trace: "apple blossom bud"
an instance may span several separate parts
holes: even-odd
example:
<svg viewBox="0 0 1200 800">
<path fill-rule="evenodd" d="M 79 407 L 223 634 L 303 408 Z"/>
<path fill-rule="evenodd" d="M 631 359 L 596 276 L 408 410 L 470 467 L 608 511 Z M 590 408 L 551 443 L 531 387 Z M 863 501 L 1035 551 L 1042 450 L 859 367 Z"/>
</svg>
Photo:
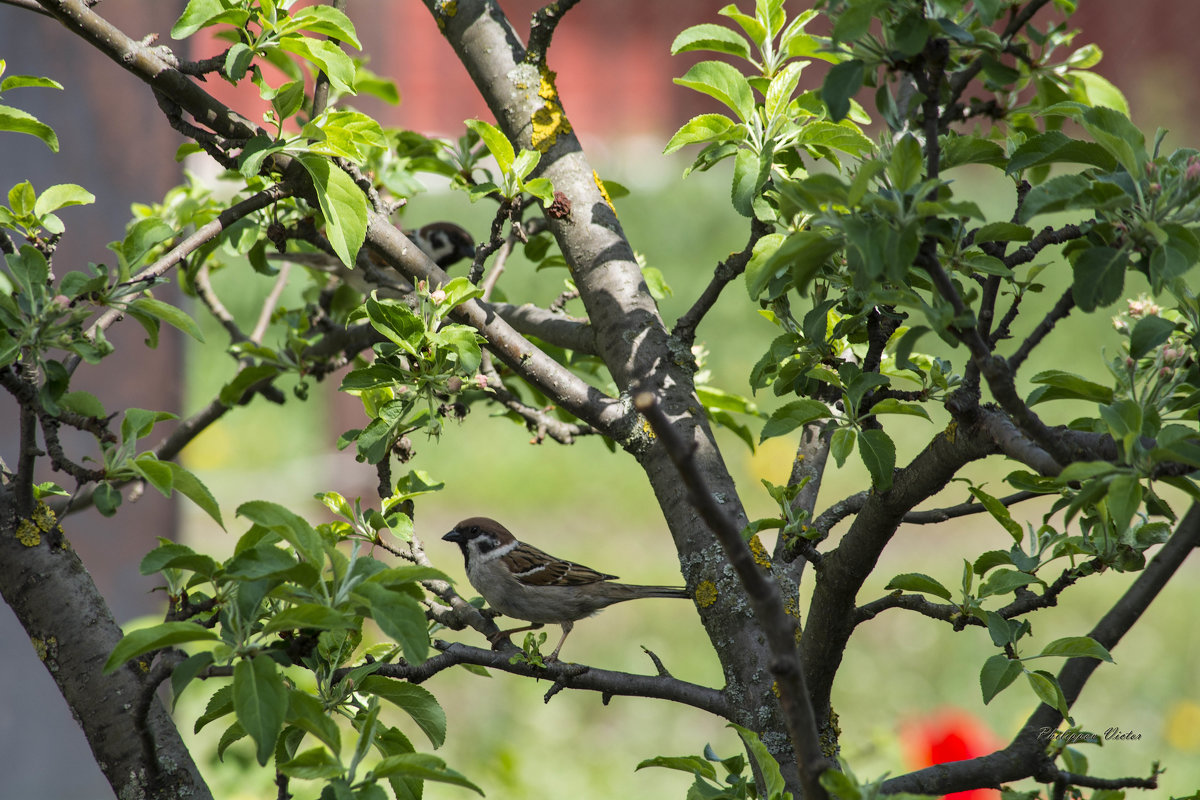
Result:
<svg viewBox="0 0 1200 800">
<path fill-rule="evenodd" d="M 436 303 L 441 303 L 445 301 L 446 297 L 445 291 L 439 288 L 431 293 L 430 298 Z"/>
</svg>

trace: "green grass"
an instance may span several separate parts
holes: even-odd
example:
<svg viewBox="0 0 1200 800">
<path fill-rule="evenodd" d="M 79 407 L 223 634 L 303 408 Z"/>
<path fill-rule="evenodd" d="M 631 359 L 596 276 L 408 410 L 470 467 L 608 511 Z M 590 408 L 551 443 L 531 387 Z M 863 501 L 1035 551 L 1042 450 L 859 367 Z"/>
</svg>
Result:
<svg viewBox="0 0 1200 800">
<path fill-rule="evenodd" d="M 588 438 L 570 447 L 530 444 L 526 430 L 477 410 L 436 442 L 418 440 L 413 466 L 447 482 L 446 489 L 418 504 L 416 524 L 434 559 L 468 591 L 457 550 L 437 540 L 458 519 L 477 514 L 496 516 L 533 543 L 637 582 L 678 583 L 678 570 L 664 522 L 644 477 L 629 457 Z M 443 756 L 495 798 L 574 796 L 680 797 L 688 778 L 662 770 L 633 771 L 640 759 L 699 752 L 708 741 L 724 756 L 738 750 L 736 736 L 706 714 L 653 701 L 616 697 L 607 708 L 593 693 L 563 692 L 544 705 L 546 685 L 502 674 L 487 678 L 457 672 L 440 675 L 427 684 L 447 709 L 451 731 Z M 901 772 L 899 724 L 948 704 L 982 717 L 1001 738 L 1009 738 L 1034 706 L 1031 691 L 1019 682 L 986 708 L 981 704 L 977 671 L 992 647 L 978 628 L 957 634 L 916 615 L 891 610 L 863 627 L 854 636 L 834 690 L 846 751 L 860 776 Z M 1156 758 L 1168 766 L 1162 796 L 1186 794 L 1200 784 L 1198 721 L 1188 739 L 1187 713 L 1200 714 L 1200 678 L 1194 669 L 1200 645 L 1190 633 L 1200 598 L 1200 569 L 1193 560 L 1148 612 L 1144 623 L 1114 651 L 1118 667 L 1102 666 L 1076 707 L 1078 721 L 1090 729 L 1120 728 L 1140 732 L 1142 740 L 1082 748 L 1103 775 L 1145 775 Z M 198 440 L 186 457 L 231 515 L 238 503 L 257 498 L 277 500 L 315 520 L 325 518 L 312 493 L 328 489 L 371 498 L 375 474 L 332 446 L 341 428 L 362 425 L 361 412 L 329 385 L 314 388 L 307 404 L 290 399 L 283 410 L 260 399 L 230 414 Z M 745 244 L 747 224 L 729 213 L 724 173 L 621 199 L 616 206 L 631 241 L 664 275 L 676 293 L 661 304 L 668 322 L 680 315 L 706 283 L 716 263 Z M 664 600 L 616 607 L 577 626 L 564 652 L 567 658 L 601 667 L 646 672 L 653 668 L 639 646 L 655 651 L 678 678 L 719 685 L 719 668 L 692 608 Z M 883 595 L 886 581 L 901 572 L 925 572 L 955 587 L 963 559 L 1010 543 L 1000 527 L 976 516 L 950 525 L 901 529 L 860 598 L 862 603 Z M 734 281 L 700 329 L 718 385 L 737 392 L 776 328 L 752 312 L 741 281 Z M 1059 326 L 1022 371 L 1023 380 L 1043 369 L 1066 368 L 1097 379 L 1105 374 L 1097 343 L 1116 347 L 1107 312 Z M 1036 644 L 1086 632 L 1134 576 L 1109 574 L 1073 588 L 1058 606 L 1033 617 Z M 772 511 L 759 479 L 785 481 L 793 452 L 791 439 L 772 440 L 753 454 L 731 434 L 719 433 L 721 445 L 752 517 Z M 188 353 L 189 411 L 202 406 L 233 373 L 234 363 L 220 352 L 224 331 L 206 321 L 209 346 Z M 547 303 L 563 289 L 566 270 L 535 271 L 515 257 L 500 284 L 509 297 Z M 406 225 L 454 217 L 482 236 L 490 206 L 469 206 L 461 193 L 420 198 Z M 271 279 L 216 275 L 218 289 L 233 312 L 249 326 Z M 1001 218 L 1007 217 L 1005 188 L 968 173 L 955 188 Z M 831 470 L 822 489 L 821 507 L 869 485 L 854 457 L 844 470 Z M 224 535 L 197 513 L 187 515 L 190 542 L 214 551 L 228 550 L 241 528 L 234 520 Z M 944 414 L 933 422 L 892 424 L 904 462 L 946 422 Z M 1043 273 L 1060 287 L 1028 299 L 1022 336 L 1057 299 L 1069 271 L 1059 264 Z M 995 459 L 969 472 L 997 492 L 1010 465 Z M 230 797 L 261 796 L 261 786 L 228 782 Z M 427 798 L 462 798 L 464 790 L 429 784 Z M 1068 421 L 1078 410 L 1065 404 L 1047 409 L 1050 422 Z M 962 502 L 967 490 L 954 484 L 936 504 Z M 768 409 L 781 402 L 768 393 L 757 398 Z M 478 635 L 441 634 L 479 645 Z M 942 348 L 960 368 L 964 354 Z M 1022 508 L 1036 524 L 1041 512 Z M 930 335 L 921 345 L 943 347 Z"/>
</svg>

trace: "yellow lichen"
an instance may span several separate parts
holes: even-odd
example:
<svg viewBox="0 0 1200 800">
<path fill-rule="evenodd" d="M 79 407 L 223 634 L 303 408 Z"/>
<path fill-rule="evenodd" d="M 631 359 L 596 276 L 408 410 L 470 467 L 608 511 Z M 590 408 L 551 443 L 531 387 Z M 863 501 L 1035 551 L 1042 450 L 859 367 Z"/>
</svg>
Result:
<svg viewBox="0 0 1200 800">
<path fill-rule="evenodd" d="M 759 537 L 756 535 L 747 543 L 756 563 L 760 566 L 767 569 L 771 568 L 771 560 L 762 543 Z"/>
<path fill-rule="evenodd" d="M 556 73 L 543 66 L 540 71 L 539 95 L 546 103 L 532 115 L 531 145 L 538 151 L 544 153 L 556 143 L 559 134 L 568 135 L 572 129 L 559 101 L 555 84 Z"/>
<path fill-rule="evenodd" d="M 435 17 L 439 30 L 444 31 L 447 20 L 454 17 L 457 12 L 457 0 L 443 0 L 437 5 Z"/>
<path fill-rule="evenodd" d="M 16 533 L 16 537 L 20 543 L 27 547 L 33 547 L 41 543 L 41 534 L 37 525 L 29 519 L 20 520 Z"/>
<path fill-rule="evenodd" d="M 39 529 L 44 532 L 49 532 L 58 523 L 55 514 L 45 502 L 39 502 L 37 507 L 34 512 L 32 519 Z"/>
<path fill-rule="evenodd" d="M 780 698 L 781 694 L 777 680 L 772 682 L 771 689 L 772 693 L 778 698 Z"/>
<path fill-rule="evenodd" d="M 702 608 L 706 608 L 712 605 L 716 602 L 718 593 L 716 585 L 710 581 L 702 581 L 697 585 L 695 593 L 695 601 L 698 607 Z"/>
<path fill-rule="evenodd" d="M 643 419 L 641 425 L 644 435 L 651 439 L 657 438 L 653 429 L 648 420 Z"/>
<path fill-rule="evenodd" d="M 956 438 L 957 428 L 957 420 L 952 420 L 947 426 L 944 433 L 947 439 L 950 443 L 954 443 Z"/>
<path fill-rule="evenodd" d="M 33 637 L 31 640 L 37 656 L 41 661 L 45 661 L 48 650 L 46 642 L 39 637 Z"/>
<path fill-rule="evenodd" d="M 618 215 L 605 186 L 597 172 L 593 169 L 593 177 L 596 185 L 604 200 L 608 206 L 613 212 L 614 216 Z"/>
</svg>

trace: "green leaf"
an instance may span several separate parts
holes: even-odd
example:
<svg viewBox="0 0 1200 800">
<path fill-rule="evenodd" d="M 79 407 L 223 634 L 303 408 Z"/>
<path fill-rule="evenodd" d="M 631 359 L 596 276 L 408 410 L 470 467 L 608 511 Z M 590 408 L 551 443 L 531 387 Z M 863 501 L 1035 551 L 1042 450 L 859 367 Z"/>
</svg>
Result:
<svg viewBox="0 0 1200 800">
<path fill-rule="evenodd" d="M 216 562 L 209 556 L 196 553 L 190 548 L 184 545 L 175 543 L 165 543 L 146 554 L 139 566 L 139 572 L 143 575 L 151 575 L 167 568 L 182 569 L 190 570 L 206 576 L 212 575 L 216 568 Z"/>
<path fill-rule="evenodd" d="M 34 207 L 34 214 L 39 217 L 68 206 L 90 204 L 95 202 L 95 196 L 82 187 L 75 184 L 58 184 L 49 187 L 38 197 Z"/>
<path fill-rule="evenodd" d="M 894 147 L 887 171 L 895 189 L 902 192 L 908 191 L 920 181 L 924 170 L 924 164 L 920 144 L 912 134 L 906 134 Z"/>
<path fill-rule="evenodd" d="M 1020 661 L 1012 660 L 1001 654 L 997 654 L 988 658 L 985 662 L 980 675 L 980 684 L 984 703 L 988 704 L 994 697 L 1010 685 L 1023 671 Z"/>
<path fill-rule="evenodd" d="M 162 463 L 167 464 L 172 473 L 172 482 L 174 490 L 182 494 L 207 514 L 224 529 L 224 525 L 220 508 L 215 498 L 203 482 L 191 472 L 176 462 L 170 461 Z"/>
<path fill-rule="evenodd" d="M 860 432 L 858 438 L 858 452 L 871 476 L 874 489 L 879 493 L 887 492 L 892 485 L 896 454 L 895 446 L 891 439 L 884 431 L 876 429 L 867 429 Z"/>
<path fill-rule="evenodd" d="M 843 466 L 847 458 L 854 448 L 857 438 L 855 429 L 848 427 L 836 429 L 831 437 L 830 452 L 839 468 Z"/>
<path fill-rule="evenodd" d="M 367 224 L 367 204 L 366 197 L 351 177 L 324 157 L 302 153 L 296 157 L 312 178 L 319 205 L 326 222 L 326 235 L 337 256 L 348 268 L 353 268 L 356 256 L 365 239 Z"/>
<path fill-rule="evenodd" d="M 1093 107 L 1084 112 L 1080 123 L 1099 145 L 1109 152 L 1131 176 L 1139 176 L 1144 175 L 1144 165 L 1147 160 L 1144 135 L 1122 112 L 1106 107 Z"/>
<path fill-rule="evenodd" d="M 937 580 L 923 573 L 907 573 L 894 576 L 885 588 L 891 590 L 899 590 L 931 594 L 948 601 L 952 599 L 951 592 Z"/>
<path fill-rule="evenodd" d="M 1007 164 L 1009 160 L 1002 147 L 996 143 L 976 136 L 950 135 L 941 138 L 938 143 L 942 150 L 940 161 L 940 169 L 945 170 L 968 164 L 985 164 L 998 167 Z"/>
<path fill-rule="evenodd" d="M 1118 533 L 1127 530 L 1134 516 L 1142 505 L 1143 489 L 1138 478 L 1132 475 L 1118 475 L 1109 484 L 1106 498 L 1109 514 Z M 1130 433 L 1136 434 L 1137 430 Z"/>
<path fill-rule="evenodd" d="M 513 165 L 515 158 L 515 152 L 512 144 L 504 133 L 494 126 L 484 121 L 474 119 L 466 120 L 464 124 L 478 135 L 491 154 L 496 160 L 500 170 L 504 175 L 513 172 Z"/>
<path fill-rule="evenodd" d="M 59 149 L 59 142 L 56 134 L 52 127 L 43 123 L 35 117 L 19 109 L 5 105 L 0 105 L 0 131 L 7 131 L 28 134 L 40 139 L 53 152 L 57 153 Z"/>
<path fill-rule="evenodd" d="M 717 777 L 716 770 L 712 763 L 698 756 L 680 756 L 676 757 L 658 756 L 642 761 L 635 767 L 635 771 L 647 767 L 658 767 L 686 772 L 716 781 Z"/>
<path fill-rule="evenodd" d="M 202 344 L 205 340 L 197 323 L 187 314 L 180 309 L 159 300 L 148 297 L 141 297 L 132 301 L 129 305 L 130 310 L 140 312 L 165 322 L 191 336 Z"/>
<path fill-rule="evenodd" d="M 749 60 L 751 56 L 749 47 L 745 39 L 735 31 L 727 27 L 710 23 L 705 23 L 687 28 L 678 34 L 671 46 L 671 54 L 676 55 L 680 53 L 702 50 L 718 52 L 743 58 Z"/>
<path fill-rule="evenodd" d="M 233 684 L 233 703 L 238 721 L 257 745 L 257 759 L 260 765 L 265 765 L 272 755 L 288 709 L 288 690 L 277 668 L 276 662 L 267 655 L 259 655 L 251 659 L 240 659 L 234 667 Z"/>
<path fill-rule="evenodd" d="M 996 498 L 976 487 L 970 487 L 970 493 L 978 499 L 991 516 L 1005 528 L 1017 544 L 1021 543 L 1024 537 L 1024 532 L 1021 526 L 1012 516 L 1008 509 Z"/>
<path fill-rule="evenodd" d="M 1072 658 L 1080 657 L 1093 658 L 1108 662 L 1115 663 L 1109 651 L 1093 639 L 1085 636 L 1060 638 L 1046 645 L 1037 657 L 1054 656 Z"/>
<path fill-rule="evenodd" d="M 1079 399 L 1099 403 L 1110 403 L 1113 398 L 1113 389 L 1091 381 L 1080 376 L 1060 370 L 1048 370 L 1036 374 L 1030 379 L 1032 383 L 1045 385 L 1030 394 L 1027 403 L 1031 406 L 1038 403 L 1061 399 Z"/>
<path fill-rule="evenodd" d="M 446 734 L 446 715 L 434 696 L 422 687 L 410 683 L 372 674 L 362 680 L 357 691 L 375 695 L 394 704 L 409 714 L 429 739 L 435 748 L 440 747 L 444 742 Z"/>
<path fill-rule="evenodd" d="M 822 267 L 829 263 L 830 258 L 844 247 L 844 239 L 840 236 L 830 236 L 810 229 L 794 233 L 787 237 L 769 257 L 751 274 L 751 265 L 747 267 L 747 283 L 752 299 L 756 300 L 772 278 L 786 268 L 796 291 L 803 295 L 812 279 L 816 276 Z"/>
<path fill-rule="evenodd" d="M 285 609 L 271 617 L 263 629 L 264 633 L 288 630 L 309 629 L 333 630 L 354 628 L 354 620 L 349 616 L 327 606 L 314 603 L 302 603 Z"/>
<path fill-rule="evenodd" d="M 1008 222 L 995 222 L 980 227 L 976 233 L 973 241 L 976 246 L 987 242 L 1002 241 L 1028 241 L 1032 238 L 1034 233 L 1031 227 Z"/>
<path fill-rule="evenodd" d="M 748 218 L 753 216 L 753 202 L 769 175 L 770 163 L 769 158 L 765 160 L 751 150 L 741 149 L 736 153 L 731 196 L 734 209 L 743 216 Z"/>
<path fill-rule="evenodd" d="M 767 439 L 786 434 L 797 428 L 815 421 L 832 417 L 832 412 L 824 403 L 808 398 L 803 398 L 785 404 L 773 413 L 765 424 L 759 439 L 760 444 Z"/>
<path fill-rule="evenodd" d="M 1076 303 L 1082 311 L 1089 312 L 1108 306 L 1120 299 L 1124 286 L 1125 271 L 1129 261 L 1127 250 L 1104 246 L 1094 246 L 1080 253 L 1073 265 L 1074 277 L 1073 292 Z"/>
<path fill-rule="evenodd" d="M 411 778 L 452 784 L 473 790 L 482 796 L 484 794 L 482 790 L 459 773 L 447 767 L 441 759 L 429 754 L 409 753 L 403 753 L 384 757 L 371 771 L 371 775 L 376 778 L 395 777 Z"/>
<path fill-rule="evenodd" d="M 929 413 L 920 404 L 903 402 L 895 398 L 886 398 L 873 405 L 867 413 L 875 416 L 887 414 L 918 416 L 930 421 Z"/>
<path fill-rule="evenodd" d="M 427 659 L 430 644 L 424 610 L 412 596 L 402 591 L 394 591 L 376 583 L 364 583 L 355 588 L 354 593 L 363 599 L 371 611 L 371 616 L 387 636 L 402 646 L 406 660 L 414 664 L 422 663 Z"/>
<path fill-rule="evenodd" d="M 50 78 L 27 75 L 11 75 L 0 81 L 0 93 L 17 88 L 50 88 L 62 90 L 64 87 L 58 82 Z M 4 69 L 4 62 L 0 59 L 0 75 Z"/>
<path fill-rule="evenodd" d="M 217 633 L 192 622 L 168 622 L 127 633 L 116 646 L 103 667 L 104 674 L 110 674 L 127 661 L 149 652 L 181 643 L 193 641 L 214 641 L 219 639 Z"/>
<path fill-rule="evenodd" d="M 252 581 L 277 576 L 295 569 L 299 563 L 292 555 L 279 548 L 269 544 L 262 544 L 241 551 L 227 561 L 224 567 L 226 577 L 237 580 Z"/>
<path fill-rule="evenodd" d="M 1059 711 L 1065 719 L 1070 719 L 1069 710 L 1064 696 L 1056 678 L 1048 672 L 1038 670 L 1025 673 L 1032 688 L 1039 699 L 1049 706 Z"/>
<path fill-rule="evenodd" d="M 311 780 L 329 779 L 341 775 L 344 769 L 332 753 L 324 747 L 315 747 L 300 753 L 278 765 L 279 772 L 289 777 L 298 779 Z"/>
<path fill-rule="evenodd" d="M 218 398 L 224 405 L 231 407 L 241 402 L 249 389 L 263 381 L 274 377 L 281 372 L 281 367 L 271 364 L 257 364 L 242 368 L 229 383 L 221 389 Z"/>
<path fill-rule="evenodd" d="M 117 252 L 124 260 L 126 266 L 131 269 L 140 265 L 150 251 L 166 240 L 175 236 L 177 231 L 162 220 L 154 217 L 139 220 L 129 227 L 124 238 L 117 248 Z"/>
<path fill-rule="evenodd" d="M 729 723 L 728 727 L 732 727 L 742 739 L 749 755 L 757 767 L 755 773 L 761 775 L 765 785 L 765 797 L 770 798 L 782 797 L 786 788 L 779 765 L 755 732 L 734 723 Z"/>
<path fill-rule="evenodd" d="M 323 704 L 319 699 L 303 691 L 289 689 L 288 693 L 289 699 L 288 710 L 285 721 L 314 735 L 336 755 L 340 751 L 341 735 L 338 726 L 331 717 L 326 714 Z"/>
<path fill-rule="evenodd" d="M 714 97 L 735 112 L 740 120 L 744 122 L 750 119 L 754 112 L 754 98 L 750 85 L 745 76 L 729 64 L 716 61 L 704 61 L 696 64 L 681 78 L 674 79 L 675 83 Z"/>
<path fill-rule="evenodd" d="M 833 66 L 827 74 L 821 90 L 822 99 L 829 109 L 831 120 L 837 123 L 848 115 L 851 107 L 850 100 L 862 86 L 865 75 L 865 64 L 859 60 L 849 60 Z"/>
<path fill-rule="evenodd" d="M 279 504 L 266 501 L 249 501 L 238 507 L 236 514 L 278 534 L 290 544 L 304 559 L 317 568 L 322 566 L 325 559 L 323 543 L 320 534 L 305 520 Z"/>
<path fill-rule="evenodd" d="M 331 6 L 325 5 L 316 5 L 302 8 L 292 15 L 290 27 L 306 30 L 331 37 L 336 40 L 350 44 L 358 50 L 362 49 L 352 21 L 344 13 Z"/>
<path fill-rule="evenodd" d="M 412 356 L 416 356 L 425 334 L 425 322 L 403 303 L 399 301 L 368 298 L 365 304 L 365 310 L 373 327 Z"/>
<path fill-rule="evenodd" d="M 1020 587 L 1035 583 L 1039 580 L 1032 575 L 1014 570 L 1001 569 L 992 572 L 986 580 L 979 586 L 979 597 L 1007 594 Z"/>
<path fill-rule="evenodd" d="M 1168 340 L 1171 333 L 1176 329 L 1176 322 L 1155 315 L 1143 316 L 1136 322 L 1130 335 L 1130 356 L 1135 359 L 1141 358 Z"/>
<path fill-rule="evenodd" d="M 1108 171 L 1115 169 L 1117 164 L 1116 159 L 1102 147 L 1096 143 L 1072 139 L 1058 131 L 1049 131 L 1029 138 L 1014 151 L 1006 166 L 1006 173 L 1011 175 L 1025 169 L 1056 163 L 1083 163 Z"/>
<path fill-rule="evenodd" d="M 723 138 L 736 126 L 731 119 L 721 114 L 711 113 L 694 117 L 681 127 L 671 138 L 664 149 L 663 154 L 669 154 L 689 144 L 708 142 Z"/>
<path fill-rule="evenodd" d="M 227 10 L 225 4 L 218 0 L 189 0 L 184 12 L 171 29 L 172 38 L 179 40 L 189 37 L 201 28 L 223 22 L 239 26 L 249 19 L 249 13 L 243 10 Z"/>
</svg>

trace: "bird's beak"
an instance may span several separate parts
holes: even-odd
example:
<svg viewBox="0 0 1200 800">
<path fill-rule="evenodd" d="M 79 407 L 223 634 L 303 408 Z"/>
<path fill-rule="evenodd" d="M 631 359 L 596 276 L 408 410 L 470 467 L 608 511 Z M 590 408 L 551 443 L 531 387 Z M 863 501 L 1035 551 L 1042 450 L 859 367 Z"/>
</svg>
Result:
<svg viewBox="0 0 1200 800">
<path fill-rule="evenodd" d="M 460 543 L 462 540 L 462 536 L 457 529 L 453 529 L 442 537 L 442 540 L 456 543 Z"/>
</svg>

